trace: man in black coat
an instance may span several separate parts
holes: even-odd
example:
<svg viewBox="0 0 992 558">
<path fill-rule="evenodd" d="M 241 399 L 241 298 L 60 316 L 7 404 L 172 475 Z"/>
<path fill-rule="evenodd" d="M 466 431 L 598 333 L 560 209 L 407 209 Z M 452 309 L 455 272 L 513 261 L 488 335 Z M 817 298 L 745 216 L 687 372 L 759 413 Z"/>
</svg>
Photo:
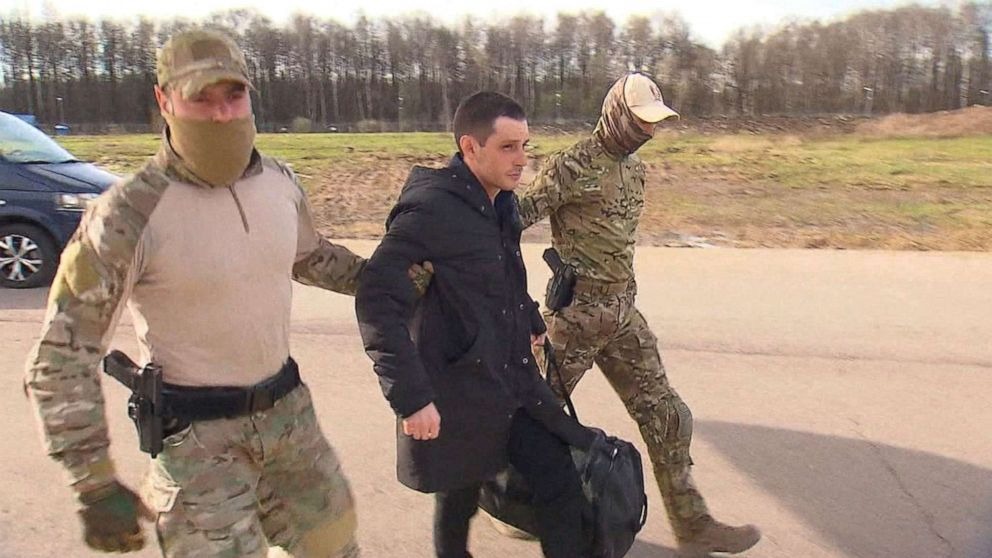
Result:
<svg viewBox="0 0 992 558">
<path fill-rule="evenodd" d="M 452 123 L 459 152 L 441 169 L 414 167 L 387 221 L 387 233 L 366 266 L 355 302 L 363 341 L 387 400 L 397 415 L 397 469 L 400 482 L 416 490 L 435 494 L 434 543 L 438 558 L 467 558 L 468 523 L 476 511 L 481 483 L 512 463 L 533 487 L 543 552 L 550 558 L 581 558 L 588 553 L 581 526 L 587 505 L 565 439 L 587 446 L 593 435 L 574 426 L 540 376 L 532 351 L 532 343 L 542 343 L 546 329 L 535 302 L 527 294 L 526 274 L 520 248 L 521 229 L 515 193 L 527 160 L 528 129 L 523 109 L 510 98 L 495 92 L 480 92 L 462 101 Z M 419 298 L 406 274 L 412 262 L 433 261 L 434 277 L 425 295 Z"/>
</svg>

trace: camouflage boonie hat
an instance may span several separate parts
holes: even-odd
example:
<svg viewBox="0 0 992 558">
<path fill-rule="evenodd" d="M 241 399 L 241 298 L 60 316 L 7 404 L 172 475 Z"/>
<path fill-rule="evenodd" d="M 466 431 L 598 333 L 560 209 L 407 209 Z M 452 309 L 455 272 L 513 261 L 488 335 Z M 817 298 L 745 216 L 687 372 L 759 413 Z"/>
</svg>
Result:
<svg viewBox="0 0 992 558">
<path fill-rule="evenodd" d="M 157 73 L 158 85 L 163 88 L 167 86 L 177 88 L 185 99 L 196 94 L 206 86 L 223 81 L 232 81 L 251 86 L 244 56 L 238 45 L 229 37 L 216 31 L 198 29 L 180 32 L 170 38 L 158 52 L 157 61 Z"/>
</svg>

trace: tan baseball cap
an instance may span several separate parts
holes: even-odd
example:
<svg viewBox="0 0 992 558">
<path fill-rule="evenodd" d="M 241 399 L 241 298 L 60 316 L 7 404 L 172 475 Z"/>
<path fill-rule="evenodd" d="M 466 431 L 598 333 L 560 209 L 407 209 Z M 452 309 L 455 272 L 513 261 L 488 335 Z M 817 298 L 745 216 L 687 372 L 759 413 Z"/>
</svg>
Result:
<svg viewBox="0 0 992 558">
<path fill-rule="evenodd" d="M 679 117 L 678 113 L 665 104 L 660 88 L 652 79 L 641 73 L 629 73 L 624 84 L 624 98 L 627 105 L 635 116 L 642 121 L 650 123 L 656 123 L 671 117 Z"/>
<path fill-rule="evenodd" d="M 229 37 L 217 31 L 198 29 L 179 32 L 172 36 L 158 52 L 157 61 L 157 78 L 159 87 L 171 86 L 178 89 L 185 99 L 195 95 L 208 85 L 224 81 L 238 82 L 250 87 L 247 66 L 243 53 L 236 43 Z"/>
</svg>

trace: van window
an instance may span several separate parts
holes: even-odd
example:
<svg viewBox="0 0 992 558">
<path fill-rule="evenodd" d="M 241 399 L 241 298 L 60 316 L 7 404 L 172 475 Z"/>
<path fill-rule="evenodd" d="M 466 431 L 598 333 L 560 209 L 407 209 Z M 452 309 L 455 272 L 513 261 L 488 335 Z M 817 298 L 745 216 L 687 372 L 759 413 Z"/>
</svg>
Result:
<svg viewBox="0 0 992 558">
<path fill-rule="evenodd" d="M 6 162 L 23 164 L 38 163 L 63 163 L 76 161 L 75 157 L 38 129 L 14 116 L 0 112 L 0 155 Z"/>
</svg>

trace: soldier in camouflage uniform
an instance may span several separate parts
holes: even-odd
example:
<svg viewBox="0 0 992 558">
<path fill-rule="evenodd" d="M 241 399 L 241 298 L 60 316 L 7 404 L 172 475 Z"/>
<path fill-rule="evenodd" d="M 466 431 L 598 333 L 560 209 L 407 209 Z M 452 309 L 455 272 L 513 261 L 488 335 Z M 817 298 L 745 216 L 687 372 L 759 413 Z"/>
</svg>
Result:
<svg viewBox="0 0 992 558">
<path fill-rule="evenodd" d="M 352 295 L 366 260 L 318 236 L 312 224 L 306 197 L 291 169 L 257 152 L 246 65 L 240 49 L 223 34 L 195 30 L 177 34 L 159 52 L 156 97 L 167 124 L 159 152 L 136 174 L 122 180 L 93 202 L 64 253 L 52 288 L 41 338 L 28 359 L 25 387 L 36 409 L 48 453 L 65 467 L 79 502 L 86 544 L 102 551 L 129 551 L 143 547 L 139 514 L 155 520 L 161 550 L 166 557 L 263 557 L 272 545 L 298 557 L 357 557 L 356 518 L 351 491 L 337 457 L 318 427 L 308 388 L 302 383 L 288 349 L 292 280 Z M 167 426 L 163 452 L 154 459 L 143 490 L 144 502 L 118 481 L 108 452 L 109 440 L 98 368 L 125 302 L 132 314 L 143 361 L 161 364 L 167 388 L 180 395 L 200 397 Z M 202 418 L 202 413 L 215 412 L 220 401 L 234 405 L 222 417 Z"/>
<path fill-rule="evenodd" d="M 616 81 L 604 100 L 601 118 L 591 136 L 551 156 L 520 200 L 520 211 L 525 228 L 550 215 L 554 245 L 564 262 L 575 267 L 577 274 L 573 303 L 555 312 L 545 312 L 549 332 L 567 388 L 570 392 L 594 363 L 598 365 L 640 428 L 674 532 L 683 555 L 704 555 L 709 552 L 741 552 L 757 543 L 761 535 L 754 526 L 730 527 L 713 519 L 691 478 L 689 448 L 693 422 L 690 410 L 669 384 L 657 347 L 657 339 L 634 304 L 636 288 L 633 266 L 636 231 L 643 207 L 645 168 L 635 152 L 652 137 L 656 124 L 677 114 L 664 104 L 659 87 L 645 75 L 633 72 Z"/>
</svg>

